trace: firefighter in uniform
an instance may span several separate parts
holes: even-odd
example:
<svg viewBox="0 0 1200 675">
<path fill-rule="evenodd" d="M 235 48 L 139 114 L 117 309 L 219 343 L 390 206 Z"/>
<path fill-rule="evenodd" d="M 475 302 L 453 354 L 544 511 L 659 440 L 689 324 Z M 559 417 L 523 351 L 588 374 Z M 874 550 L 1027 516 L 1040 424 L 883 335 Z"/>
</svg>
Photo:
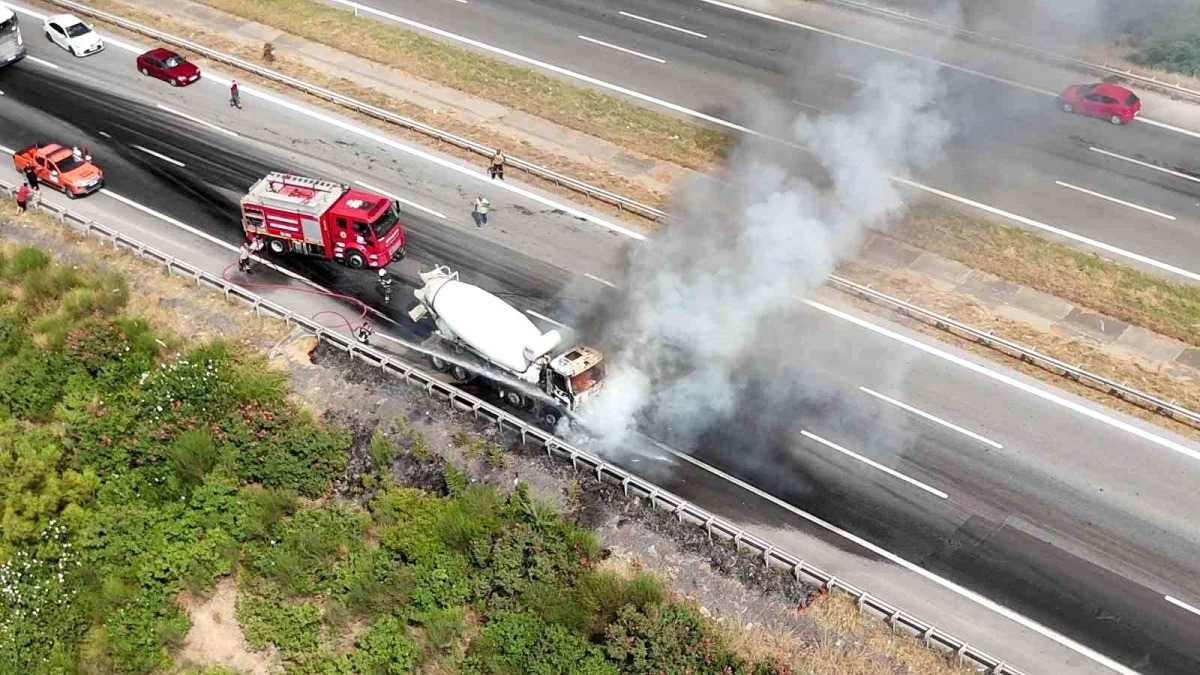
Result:
<svg viewBox="0 0 1200 675">
<path fill-rule="evenodd" d="M 369 339 L 375 330 L 366 322 L 363 323 L 355 328 L 355 338 L 364 345 L 369 345 Z"/>
<path fill-rule="evenodd" d="M 388 273 L 386 270 L 381 268 L 378 272 L 378 282 L 383 298 L 384 305 L 390 304 L 390 298 L 392 291 L 394 280 Z"/>
</svg>

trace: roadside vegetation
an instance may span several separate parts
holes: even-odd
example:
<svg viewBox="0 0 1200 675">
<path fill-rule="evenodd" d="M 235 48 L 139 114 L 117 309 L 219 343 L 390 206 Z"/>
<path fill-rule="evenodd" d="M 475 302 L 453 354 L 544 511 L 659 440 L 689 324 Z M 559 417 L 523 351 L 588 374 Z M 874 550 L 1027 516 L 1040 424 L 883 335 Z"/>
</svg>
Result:
<svg viewBox="0 0 1200 675">
<path fill-rule="evenodd" d="M 5 673 L 145 673 L 167 671 L 191 624 L 180 597 L 202 596 L 231 574 L 238 579 L 237 618 L 252 649 L 274 648 L 289 672 L 320 674 L 389 672 L 554 673 L 785 673 L 787 668 L 741 658 L 694 606 L 672 600 L 660 579 L 646 574 L 620 575 L 598 568 L 603 553 L 595 537 L 536 500 L 522 487 L 505 496 L 492 486 L 470 483 L 455 466 L 442 462 L 437 491 L 400 486 L 393 478 L 392 465 L 427 449 L 420 435 L 401 423 L 400 444 L 377 433 L 366 450 L 374 467 L 369 498 L 345 502 L 332 493 L 331 481 L 342 474 L 354 442 L 351 434 L 320 422 L 288 402 L 284 378 L 251 355 L 223 343 L 176 344 L 124 310 L 130 291 L 121 277 L 55 264 L 41 249 L 7 247 L 0 251 L 0 491 L 0 663 Z"/>
</svg>

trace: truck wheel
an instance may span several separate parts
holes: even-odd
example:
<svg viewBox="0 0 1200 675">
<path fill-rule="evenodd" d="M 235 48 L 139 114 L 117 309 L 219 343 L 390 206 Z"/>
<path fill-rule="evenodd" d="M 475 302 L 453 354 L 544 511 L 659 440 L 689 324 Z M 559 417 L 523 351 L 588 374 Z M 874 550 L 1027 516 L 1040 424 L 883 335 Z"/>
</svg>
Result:
<svg viewBox="0 0 1200 675">
<path fill-rule="evenodd" d="M 499 393 L 501 398 L 510 406 L 517 409 L 523 408 L 524 400 L 520 393 L 514 390 L 502 389 Z"/>
<path fill-rule="evenodd" d="M 547 425 L 552 430 L 557 427 L 558 422 L 561 417 L 559 411 L 552 408 L 547 408 L 542 410 L 540 417 L 541 421 Z"/>
<path fill-rule="evenodd" d="M 453 365 L 451 368 L 451 375 L 458 383 L 462 383 L 464 384 L 470 382 L 474 377 L 474 373 L 473 373 L 461 365 Z"/>
<path fill-rule="evenodd" d="M 346 266 L 352 269 L 363 269 L 366 265 L 366 261 L 362 254 L 356 251 L 349 251 L 345 257 L 345 262 Z"/>
<path fill-rule="evenodd" d="M 285 253 L 285 247 L 284 243 L 280 240 L 276 239 L 269 239 L 268 242 L 268 247 L 271 252 L 277 254 L 281 254 Z"/>
<path fill-rule="evenodd" d="M 64 192 L 68 199 L 74 200 L 78 198 L 78 194 L 77 194 L 72 190 L 68 187 L 69 188 L 64 188 Z"/>
<path fill-rule="evenodd" d="M 449 364 L 443 359 L 437 356 L 430 355 L 430 360 L 432 367 L 439 372 L 445 372 L 448 370 Z"/>
</svg>

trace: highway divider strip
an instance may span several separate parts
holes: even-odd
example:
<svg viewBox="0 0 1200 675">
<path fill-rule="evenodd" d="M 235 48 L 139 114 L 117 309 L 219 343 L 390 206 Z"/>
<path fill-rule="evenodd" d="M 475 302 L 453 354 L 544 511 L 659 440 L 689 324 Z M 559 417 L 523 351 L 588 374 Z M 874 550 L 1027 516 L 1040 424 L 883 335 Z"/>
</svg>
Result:
<svg viewBox="0 0 1200 675">
<path fill-rule="evenodd" d="M 208 59 L 302 91 L 307 94 L 355 111 L 372 118 L 402 127 L 490 159 L 495 154 L 496 149 L 352 98 L 202 45 L 69 0 L 45 0 L 50 4 L 104 21 L 124 29 L 186 50 Z M 649 220 L 656 222 L 667 215 L 663 211 L 506 153 L 504 166 L 515 168 L 560 187 L 569 189 Z"/>
<path fill-rule="evenodd" d="M 966 337 L 976 342 L 1066 378 L 1105 392 L 1125 401 L 1196 428 L 1200 429 L 1200 413 L 1066 363 L 1032 349 L 929 311 L 833 274 L 827 282 L 830 286 L 871 303 L 891 309 L 961 337 Z M 494 150 L 482 144 L 398 115 L 195 43 L 69 0 L 46 0 L 51 4 L 65 7 L 160 41 L 180 47 L 222 63 L 298 89 L 309 94 L 490 158 Z M 536 176 L 656 222 L 668 222 L 673 218 L 669 213 L 517 158 L 507 157 L 508 163 Z M 883 10 L 856 0 L 822 0 L 827 2 Z M 887 10 L 897 16 L 909 16 Z"/>
<path fill-rule="evenodd" d="M 1148 88 L 1177 97 L 1200 102 L 1200 91 L 1183 86 L 1177 81 L 1175 85 L 1153 76 L 1147 76 L 1136 73 L 1129 69 L 1120 69 L 1053 52 L 995 36 L 937 22 L 929 18 L 910 14 L 904 11 L 857 0 L 821 0 L 828 4 L 843 7 L 861 13 L 916 25 L 926 30 L 951 35 L 980 44 L 1001 48 L 1015 54 L 1034 58 L 1045 63 L 1083 70 L 1102 77 L 1113 75 L 1137 82 Z"/>
<path fill-rule="evenodd" d="M 227 300 L 236 300 L 250 306 L 256 316 L 281 320 L 291 327 L 299 327 L 326 344 L 424 391 L 430 397 L 444 399 L 451 407 L 493 422 L 499 432 L 518 433 L 522 444 L 538 443 L 549 457 L 569 462 L 575 471 L 586 471 L 598 480 L 620 487 L 627 497 L 647 500 L 655 507 L 671 512 L 680 523 L 704 529 L 710 541 L 732 542 L 738 552 L 749 551 L 767 567 L 785 570 L 797 581 L 806 581 L 829 591 L 843 593 L 854 599 L 860 611 L 885 621 L 894 630 L 901 630 L 921 640 L 926 646 L 942 650 L 983 671 L 995 675 L 1026 675 L 1009 664 L 825 571 L 722 518 L 557 437 L 544 430 L 396 358 L 323 325 L 222 278 L 132 238 L 98 222 L 56 205 L 38 200 L 32 205 L 60 222 L 82 231 L 87 237 L 96 236 L 162 268 L 167 274 L 184 276 L 195 281 L 196 285 L 218 291 Z M 10 198 L 15 195 L 16 187 L 0 179 L 0 193 Z"/>
</svg>

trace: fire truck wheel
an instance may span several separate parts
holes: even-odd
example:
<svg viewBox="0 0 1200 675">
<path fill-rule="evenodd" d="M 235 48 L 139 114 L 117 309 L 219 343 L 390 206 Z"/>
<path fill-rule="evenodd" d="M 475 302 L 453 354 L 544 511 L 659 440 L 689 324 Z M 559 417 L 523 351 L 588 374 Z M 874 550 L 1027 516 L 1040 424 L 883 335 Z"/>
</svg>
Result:
<svg viewBox="0 0 1200 675">
<path fill-rule="evenodd" d="M 435 356 L 431 356 L 430 359 L 432 367 L 436 370 L 440 372 L 444 372 L 448 370 L 449 364 L 444 360 L 439 357 Z"/>
<path fill-rule="evenodd" d="M 351 251 L 346 254 L 345 261 L 346 266 L 352 269 L 363 269 L 366 265 L 366 261 L 362 254 L 356 251 Z"/>
<path fill-rule="evenodd" d="M 451 369 L 451 375 L 458 383 L 466 383 L 472 380 L 474 374 L 461 365 L 454 365 Z"/>
<path fill-rule="evenodd" d="M 546 425 L 552 429 L 556 428 L 559 420 L 561 416 L 558 411 L 552 408 L 546 408 L 541 413 L 540 418 Z"/>
<path fill-rule="evenodd" d="M 284 243 L 280 240 L 276 239 L 270 239 L 268 242 L 268 247 L 271 252 L 277 254 L 283 254 L 285 251 L 285 247 Z"/>
</svg>

